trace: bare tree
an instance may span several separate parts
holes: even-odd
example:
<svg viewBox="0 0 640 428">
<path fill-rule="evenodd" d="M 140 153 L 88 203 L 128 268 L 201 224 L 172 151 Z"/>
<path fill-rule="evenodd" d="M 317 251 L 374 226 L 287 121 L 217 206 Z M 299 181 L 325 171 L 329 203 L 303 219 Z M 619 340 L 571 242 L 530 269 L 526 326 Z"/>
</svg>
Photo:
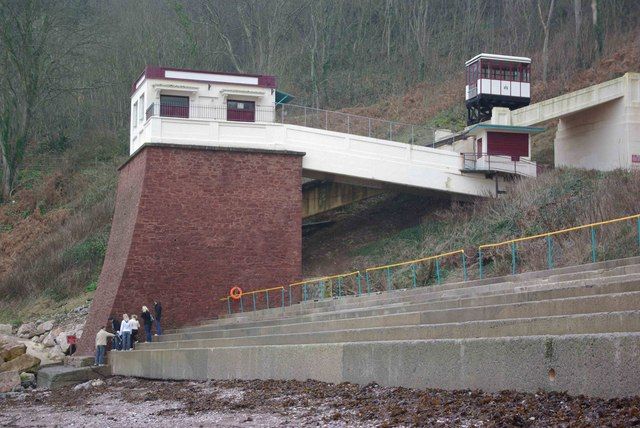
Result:
<svg viewBox="0 0 640 428">
<path fill-rule="evenodd" d="M 599 4 L 598 0 L 591 0 L 592 18 L 592 25 L 593 27 L 596 45 L 596 58 L 600 58 L 603 52 L 604 46 L 604 31 L 601 19 L 599 19 Z"/>
<path fill-rule="evenodd" d="M 75 23 L 75 17 L 68 17 L 69 10 L 65 11 L 55 8 L 48 8 L 45 3 L 34 0 L 26 0 L 18 2 L 9 0 L 0 0 L 0 82 L 0 142 L 2 170 L 2 200 L 8 200 L 14 188 L 18 171 L 24 157 L 28 141 L 34 136 L 37 115 L 43 106 L 61 93 L 73 89 L 65 85 L 66 79 L 74 75 L 72 63 L 76 52 L 90 40 Z"/>
<path fill-rule="evenodd" d="M 574 49 L 574 53 L 576 57 L 576 63 L 580 68 L 583 63 L 581 44 L 582 46 L 581 39 L 582 11 L 582 0 L 574 0 L 574 16 L 575 26 Z"/>
<path fill-rule="evenodd" d="M 542 54 L 543 58 L 543 82 L 546 83 L 547 81 L 548 69 L 549 55 L 548 48 L 551 19 L 552 17 L 555 1 L 556 0 L 551 0 L 548 11 L 546 14 L 546 20 L 543 15 L 542 6 L 542 0 L 538 0 L 537 6 L 539 15 L 540 21 L 543 27 L 544 35 L 543 50 Z"/>
</svg>

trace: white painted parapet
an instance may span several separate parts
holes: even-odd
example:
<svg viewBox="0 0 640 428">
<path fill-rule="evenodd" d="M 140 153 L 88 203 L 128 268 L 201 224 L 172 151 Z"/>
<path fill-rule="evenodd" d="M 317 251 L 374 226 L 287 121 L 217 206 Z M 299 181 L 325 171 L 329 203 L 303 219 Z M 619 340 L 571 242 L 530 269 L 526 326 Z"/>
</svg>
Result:
<svg viewBox="0 0 640 428">
<path fill-rule="evenodd" d="M 631 169 L 640 168 L 640 73 L 626 73 L 624 76 L 509 112 L 495 108 L 493 111 L 498 122 L 515 126 L 528 126 L 542 123 L 549 120 L 559 119 L 554 145 L 554 161 L 556 167 L 566 166 L 598 170 Z"/>
<path fill-rule="evenodd" d="M 235 122 L 200 119 L 190 119 L 152 116 L 148 119 L 132 140 L 131 153 L 135 152 L 145 143 L 159 143 L 226 147 L 271 150 L 289 150 L 307 153 L 303 158 L 303 171 L 341 177 L 350 177 L 360 180 L 473 196 L 487 196 L 495 194 L 495 182 L 481 174 L 466 174 L 462 172 L 463 164 L 461 155 L 454 152 L 349 134 L 287 124 Z"/>
<path fill-rule="evenodd" d="M 511 112 L 511 125 L 516 126 L 529 126 L 578 112 L 612 100 L 624 97 L 626 92 L 628 78 L 636 73 L 627 73 L 625 76 L 586 88 L 540 102 L 515 110 Z"/>
</svg>

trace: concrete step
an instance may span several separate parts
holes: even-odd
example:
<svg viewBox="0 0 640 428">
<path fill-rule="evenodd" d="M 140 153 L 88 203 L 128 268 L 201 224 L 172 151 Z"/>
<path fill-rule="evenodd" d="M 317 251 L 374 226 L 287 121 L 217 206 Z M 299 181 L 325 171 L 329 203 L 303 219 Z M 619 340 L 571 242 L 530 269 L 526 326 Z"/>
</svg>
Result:
<svg viewBox="0 0 640 428">
<path fill-rule="evenodd" d="M 139 352 L 146 350 L 216 348 L 242 346 L 290 345 L 299 344 L 358 342 L 400 340 L 458 339 L 489 337 L 507 337 L 537 335 L 555 335 L 624 332 L 640 332 L 640 310 L 613 312 L 507 319 L 471 321 L 435 324 L 351 329 L 300 333 L 288 333 L 252 336 L 186 340 L 167 342 L 153 342 L 141 347 Z"/>
<path fill-rule="evenodd" d="M 245 329 L 304 323 L 313 323 L 397 314 L 433 310 L 439 310 L 496 305 L 505 305 L 543 300 L 569 298 L 602 294 L 640 291 L 640 276 L 636 279 L 624 281 L 629 276 L 625 276 L 620 278 L 614 277 L 601 281 L 601 284 L 592 286 L 589 281 L 568 282 L 563 284 L 541 285 L 533 291 L 527 291 L 506 293 L 493 291 L 476 295 L 472 297 L 443 297 L 419 302 L 382 305 L 362 308 L 337 310 L 332 312 L 326 312 L 287 317 L 272 318 L 220 326 L 215 324 L 186 328 L 158 337 L 157 341 L 178 340 L 181 334 L 215 331 L 232 331 L 238 329 Z"/>
<path fill-rule="evenodd" d="M 301 333 L 323 332 L 327 331 L 396 326 L 406 326 L 489 320 L 525 318 L 578 314 L 598 312 L 632 311 L 640 308 L 640 291 L 634 292 L 533 301 L 523 303 L 465 307 L 461 308 L 439 309 L 355 318 L 295 323 L 284 323 L 271 326 L 265 326 L 171 334 L 163 338 L 162 342 L 189 340 Z M 153 348 L 153 343 L 139 345 L 142 349 Z"/>
<path fill-rule="evenodd" d="M 368 295 L 343 297 L 339 299 L 327 299 L 319 301 L 304 302 L 300 304 L 284 308 L 276 308 L 241 314 L 235 314 L 227 318 L 205 322 L 204 325 L 225 325 L 239 323 L 258 318 L 263 319 L 273 317 L 292 316 L 351 307 L 362 307 L 376 305 L 399 303 L 416 298 L 414 296 L 436 292 L 444 293 L 449 292 L 453 295 L 466 293 L 460 289 L 468 290 L 481 291 L 487 288 L 498 288 L 507 289 L 517 287 L 524 287 L 543 282 L 566 281 L 573 279 L 589 279 L 640 273 L 640 258 L 632 258 L 585 265 L 579 268 L 571 267 L 523 274 L 495 279 L 489 279 L 427 287 Z"/>
<path fill-rule="evenodd" d="M 261 346 L 120 352 L 112 352 L 110 358 L 114 374 L 157 379 L 295 379 L 299 380 L 314 379 L 332 383 L 351 382 L 363 385 L 375 382 L 384 386 L 399 386 L 411 388 L 478 389 L 498 391 L 508 389 L 533 392 L 542 389 L 607 398 L 640 395 L 640 383 L 637 376 L 640 371 L 640 333 L 609 333 L 582 335 L 502 337 L 475 339 L 416 340 L 406 341 L 380 341 L 299 345 Z"/>
</svg>

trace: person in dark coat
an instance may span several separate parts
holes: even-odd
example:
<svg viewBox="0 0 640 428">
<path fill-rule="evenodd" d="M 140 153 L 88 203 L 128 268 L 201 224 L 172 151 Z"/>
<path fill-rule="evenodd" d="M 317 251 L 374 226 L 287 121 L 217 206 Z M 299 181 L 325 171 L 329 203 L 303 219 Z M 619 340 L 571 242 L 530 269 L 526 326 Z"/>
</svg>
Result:
<svg viewBox="0 0 640 428">
<path fill-rule="evenodd" d="M 112 350 L 122 350 L 122 343 L 121 339 L 119 335 L 120 327 L 120 321 L 112 317 L 109 317 L 108 321 L 110 328 L 111 326 L 111 331 L 114 335 L 112 339 Z"/>
<path fill-rule="evenodd" d="M 161 321 L 162 309 L 160 302 L 154 301 L 155 322 L 156 324 L 156 335 L 162 335 Z"/>
<path fill-rule="evenodd" d="M 146 336 L 146 340 L 147 342 L 151 342 L 152 341 L 152 337 L 151 330 L 154 319 L 153 317 L 146 306 L 142 306 L 142 310 L 141 317 L 144 322 L 144 327 Z"/>
</svg>

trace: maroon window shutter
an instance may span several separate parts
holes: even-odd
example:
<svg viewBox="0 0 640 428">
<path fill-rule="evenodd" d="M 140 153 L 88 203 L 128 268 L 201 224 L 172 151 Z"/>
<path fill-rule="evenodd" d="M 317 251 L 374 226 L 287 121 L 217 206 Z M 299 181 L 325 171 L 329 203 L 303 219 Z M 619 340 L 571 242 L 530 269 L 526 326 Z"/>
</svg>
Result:
<svg viewBox="0 0 640 428">
<path fill-rule="evenodd" d="M 528 134 L 499 132 L 487 132 L 487 151 L 489 155 L 500 155 L 511 156 L 512 160 L 517 161 L 523 156 L 529 156 L 529 138 Z"/>
</svg>

